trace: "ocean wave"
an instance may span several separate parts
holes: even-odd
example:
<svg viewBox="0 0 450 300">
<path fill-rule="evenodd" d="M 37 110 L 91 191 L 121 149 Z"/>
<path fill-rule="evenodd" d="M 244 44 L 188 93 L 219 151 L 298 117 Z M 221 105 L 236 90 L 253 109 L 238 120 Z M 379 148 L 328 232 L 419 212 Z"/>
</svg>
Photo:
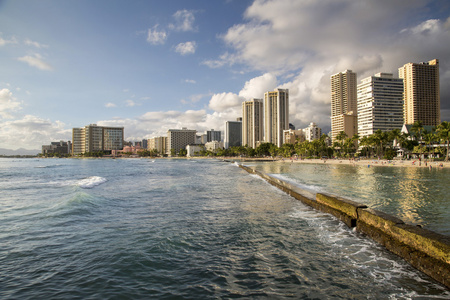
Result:
<svg viewBox="0 0 450 300">
<path fill-rule="evenodd" d="M 62 166 L 62 164 L 55 164 L 57 165 L 53 165 L 39 166 L 34 167 L 36 168 L 53 168 Z"/>
<path fill-rule="evenodd" d="M 324 192 L 324 191 L 323 187 L 316 185 L 310 185 L 302 183 L 299 182 L 294 179 L 284 175 L 280 174 L 268 174 L 273 177 L 284 181 L 290 184 L 295 186 L 313 193 Z"/>
<path fill-rule="evenodd" d="M 94 188 L 94 187 L 104 183 L 108 180 L 107 179 L 99 176 L 92 176 L 78 181 L 77 185 L 82 188 L 87 189 L 89 189 Z"/>
</svg>

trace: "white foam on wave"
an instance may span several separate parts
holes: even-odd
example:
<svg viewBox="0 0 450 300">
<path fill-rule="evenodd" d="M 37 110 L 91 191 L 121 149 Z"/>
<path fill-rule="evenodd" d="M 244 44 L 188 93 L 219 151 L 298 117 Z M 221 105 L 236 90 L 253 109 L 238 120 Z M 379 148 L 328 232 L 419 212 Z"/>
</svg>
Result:
<svg viewBox="0 0 450 300">
<path fill-rule="evenodd" d="M 82 188 L 87 189 L 89 189 L 94 188 L 94 187 L 104 183 L 108 180 L 107 179 L 99 176 L 92 176 L 78 181 L 77 185 Z"/>
<path fill-rule="evenodd" d="M 288 215 L 292 218 L 302 219 L 307 222 L 308 226 L 317 233 L 317 238 L 325 245 L 330 248 L 325 255 L 339 257 L 343 264 L 347 265 L 354 272 L 355 276 L 362 276 L 371 278 L 375 283 L 388 286 L 392 285 L 395 286 L 396 282 L 401 282 L 406 278 L 418 283 L 427 282 L 426 275 L 422 274 L 402 260 L 391 253 L 387 252 L 384 248 L 375 242 L 362 236 L 339 221 L 334 217 L 325 213 L 319 212 L 309 208 L 297 208 Z M 393 299 L 403 298 L 408 299 L 423 296 L 413 291 L 406 290 L 398 294 L 392 296 Z M 439 290 L 443 289 L 437 283 L 434 287 Z M 445 292 L 445 295 L 450 295 L 450 293 Z"/>
<path fill-rule="evenodd" d="M 308 191 L 314 193 L 320 192 L 324 192 L 323 188 L 319 186 L 315 185 L 308 185 L 300 183 L 294 179 L 291 178 L 287 176 L 280 174 L 268 174 L 271 176 L 275 178 L 279 179 L 288 183 L 292 185 Z"/>
</svg>

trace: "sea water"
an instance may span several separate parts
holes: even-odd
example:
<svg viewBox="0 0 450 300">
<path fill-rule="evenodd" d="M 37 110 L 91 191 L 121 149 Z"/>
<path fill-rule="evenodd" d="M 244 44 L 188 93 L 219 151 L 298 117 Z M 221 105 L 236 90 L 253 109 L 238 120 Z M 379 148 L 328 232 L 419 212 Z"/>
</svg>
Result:
<svg viewBox="0 0 450 300">
<path fill-rule="evenodd" d="M 257 177 L 249 174 L 234 164 L 213 160 L 80 159 L 0 159 L 0 299 L 220 299 L 224 298 L 297 299 L 449 299 L 450 291 L 373 242 L 346 227 L 334 217 L 311 209 Z"/>
<path fill-rule="evenodd" d="M 331 193 L 366 205 L 371 208 L 382 211 L 402 219 L 405 223 L 422 226 L 427 229 L 450 236 L 450 168 L 438 168 L 432 162 L 428 166 L 416 167 L 399 166 L 402 164 L 397 161 L 396 165 L 384 166 L 370 162 L 364 164 L 359 162 L 357 165 L 321 163 L 315 164 L 304 164 L 292 163 L 288 160 L 283 162 L 259 163 L 252 163 L 257 169 L 289 182 L 314 193 L 319 192 Z M 405 166 L 409 162 L 404 162 Z"/>
</svg>

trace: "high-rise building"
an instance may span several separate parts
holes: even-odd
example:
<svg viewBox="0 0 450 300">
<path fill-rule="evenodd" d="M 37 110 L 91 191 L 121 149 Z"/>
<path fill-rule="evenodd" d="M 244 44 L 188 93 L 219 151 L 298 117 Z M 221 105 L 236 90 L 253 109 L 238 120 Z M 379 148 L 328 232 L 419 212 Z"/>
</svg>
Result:
<svg viewBox="0 0 450 300">
<path fill-rule="evenodd" d="M 166 153 L 167 141 L 167 137 L 163 136 L 159 136 L 161 137 L 156 137 L 148 139 L 147 145 L 147 149 L 150 150 L 155 150 L 160 154 L 164 154 Z"/>
<path fill-rule="evenodd" d="M 219 143 L 221 140 L 221 133 L 220 131 L 216 131 L 213 129 L 209 130 L 211 131 L 207 131 L 206 136 L 207 134 L 207 140 L 206 142 L 218 141 Z"/>
<path fill-rule="evenodd" d="M 187 128 L 184 128 L 180 129 L 170 129 L 168 130 L 167 141 L 166 154 L 172 155 L 172 148 L 175 153 L 177 153 L 182 149 L 186 149 L 184 148 L 188 145 L 195 144 L 196 140 L 196 130 L 188 130 Z"/>
<path fill-rule="evenodd" d="M 227 149 L 231 147 L 241 146 L 242 136 L 242 121 L 227 121 L 226 120 L 225 125 L 224 147 L 226 149 Z"/>
<path fill-rule="evenodd" d="M 358 104 L 358 135 L 361 137 L 370 135 L 374 133 L 378 130 L 382 130 L 383 132 L 390 131 L 394 129 L 401 129 L 403 125 L 403 80 L 398 78 L 394 78 L 392 73 L 378 73 L 374 75 L 361 80 L 361 83 L 357 86 Z"/>
<path fill-rule="evenodd" d="M 264 95 L 264 142 L 272 143 L 279 147 L 281 147 L 283 143 L 283 131 L 289 129 L 289 89 L 277 89 L 271 92 L 266 92 Z"/>
<path fill-rule="evenodd" d="M 243 102 L 242 106 L 243 110 L 242 127 L 242 145 L 247 146 L 254 148 L 258 147 L 257 146 L 257 142 L 263 141 L 263 103 L 262 99 L 251 99 L 253 100 Z"/>
<path fill-rule="evenodd" d="M 336 135 L 344 128 L 349 128 L 351 127 L 350 123 L 343 127 L 343 122 L 349 121 L 353 125 L 354 120 L 350 121 L 351 118 L 357 118 L 357 91 L 356 74 L 350 70 L 344 70 L 346 71 L 335 74 L 331 76 L 331 124 L 332 140 L 334 143 Z M 345 114 L 352 117 L 337 117 Z M 339 129 L 334 127 L 339 123 Z M 350 137 L 350 131 L 345 133 Z"/>
<path fill-rule="evenodd" d="M 100 151 L 104 152 L 108 152 L 112 150 L 123 150 L 124 127 L 110 127 L 98 126 L 95 124 L 91 124 L 81 128 L 73 128 L 72 137 L 72 154 L 78 154 L 90 152 L 96 152 Z"/>
<path fill-rule="evenodd" d="M 357 107 L 357 83 L 356 79 L 357 75 L 350 70 L 344 70 L 346 71 L 335 74 L 331 76 L 331 115 L 332 117 L 350 112 L 351 111 L 356 113 Z"/>
<path fill-rule="evenodd" d="M 439 62 L 437 58 L 428 62 L 414 63 L 408 63 L 398 69 L 399 71 L 399 77 L 404 80 L 404 90 L 403 94 L 404 104 L 404 120 L 405 124 L 412 124 L 418 121 L 422 121 L 422 125 L 435 126 L 440 125 L 440 96 L 439 73 Z"/>
</svg>

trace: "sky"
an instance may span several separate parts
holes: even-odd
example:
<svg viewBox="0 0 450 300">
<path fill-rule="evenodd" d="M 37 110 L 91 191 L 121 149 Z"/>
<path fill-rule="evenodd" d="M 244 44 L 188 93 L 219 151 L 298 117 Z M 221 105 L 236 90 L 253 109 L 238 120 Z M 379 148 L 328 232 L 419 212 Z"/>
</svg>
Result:
<svg viewBox="0 0 450 300">
<path fill-rule="evenodd" d="M 358 81 L 379 72 L 388 72 L 398 76 L 398 68 L 409 62 L 421 62 L 438 58 L 440 63 L 441 121 L 450 121 L 450 0 L 173 0 L 169 1 L 143 0 L 84 0 L 70 1 L 48 0 L 0 0 L 0 148 L 15 149 L 38 149 L 52 141 L 71 140 L 72 128 L 92 124 L 124 127 L 126 141 L 132 141 L 167 135 L 167 130 L 185 127 L 203 133 L 207 130 L 224 130 L 225 121 L 233 121 L 242 116 L 241 103 L 252 98 L 263 98 L 265 92 L 280 88 L 290 89 L 289 121 L 298 128 L 305 128 L 313 121 L 327 133 L 330 129 L 330 75 L 349 69 L 356 72 Z"/>
</svg>

